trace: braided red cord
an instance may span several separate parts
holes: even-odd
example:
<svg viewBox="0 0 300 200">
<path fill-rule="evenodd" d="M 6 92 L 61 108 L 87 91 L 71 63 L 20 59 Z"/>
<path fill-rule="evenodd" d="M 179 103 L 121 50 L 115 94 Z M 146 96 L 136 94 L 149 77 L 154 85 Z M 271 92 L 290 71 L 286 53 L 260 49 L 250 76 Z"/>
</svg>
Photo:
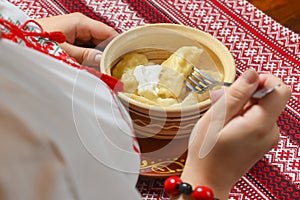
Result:
<svg viewBox="0 0 300 200">
<path fill-rule="evenodd" d="M 16 42 L 18 37 L 19 38 L 25 42 L 26 46 L 30 47 L 34 46 L 26 38 L 27 36 L 32 37 L 36 36 L 37 37 L 47 38 L 56 42 L 61 43 L 65 42 L 67 40 L 66 39 L 65 35 L 61 32 L 45 32 L 41 26 L 40 24 L 33 20 L 29 20 L 19 27 L 8 21 L 4 19 L 0 18 L 0 24 L 2 25 L 9 30 L 10 30 L 10 33 L 2 33 L 2 37 L 5 38 L 10 39 Z M 40 32 L 31 32 L 26 30 L 26 26 L 30 23 L 32 23 L 38 26 L 40 30 Z"/>
</svg>

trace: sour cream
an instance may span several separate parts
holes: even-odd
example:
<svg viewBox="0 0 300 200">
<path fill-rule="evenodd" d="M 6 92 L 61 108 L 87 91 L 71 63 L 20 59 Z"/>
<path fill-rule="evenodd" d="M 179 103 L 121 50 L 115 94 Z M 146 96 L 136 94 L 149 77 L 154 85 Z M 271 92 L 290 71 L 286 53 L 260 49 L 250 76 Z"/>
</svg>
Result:
<svg viewBox="0 0 300 200">
<path fill-rule="evenodd" d="M 157 86 L 159 83 L 159 79 L 162 68 L 162 66 L 157 64 L 158 65 L 148 65 L 146 66 L 140 65 L 135 68 L 133 73 L 135 77 L 138 82 L 138 93 L 140 94 L 157 93 Z"/>
</svg>

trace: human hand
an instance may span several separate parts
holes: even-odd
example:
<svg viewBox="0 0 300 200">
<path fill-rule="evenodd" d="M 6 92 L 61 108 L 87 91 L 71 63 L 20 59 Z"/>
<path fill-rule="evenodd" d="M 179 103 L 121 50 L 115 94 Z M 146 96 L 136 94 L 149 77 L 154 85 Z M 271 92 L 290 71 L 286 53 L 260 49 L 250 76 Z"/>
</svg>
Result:
<svg viewBox="0 0 300 200">
<path fill-rule="evenodd" d="M 276 124 L 276 120 L 290 97 L 291 93 L 289 88 L 277 78 L 271 75 L 264 74 L 259 76 L 254 70 L 248 70 L 230 87 L 225 90 L 225 94 L 217 100 L 211 108 L 198 122 L 192 132 L 189 145 L 188 157 L 181 177 L 183 181 L 189 183 L 194 187 L 201 185 L 205 185 L 212 188 L 217 198 L 222 199 L 227 199 L 232 186 L 267 152 L 278 142 L 279 136 L 279 132 Z M 279 83 L 282 85 L 272 93 L 260 100 L 253 100 L 251 97 L 252 93 L 260 86 L 269 88 Z M 181 196 L 180 198 L 187 199 L 190 198 Z"/>
<path fill-rule="evenodd" d="M 39 23 L 43 28 L 46 32 L 56 31 L 60 31 L 64 33 L 68 41 L 59 45 L 70 55 L 70 56 L 74 58 L 80 63 L 85 65 L 98 67 L 100 65 L 100 61 L 101 51 L 93 48 L 87 48 L 90 47 L 94 47 L 98 45 L 98 48 L 104 48 L 110 39 L 112 39 L 117 33 L 114 29 L 101 22 L 92 19 L 87 17 L 80 13 L 71 13 L 73 14 L 55 16 L 47 18 L 39 19 L 34 20 Z"/>
</svg>

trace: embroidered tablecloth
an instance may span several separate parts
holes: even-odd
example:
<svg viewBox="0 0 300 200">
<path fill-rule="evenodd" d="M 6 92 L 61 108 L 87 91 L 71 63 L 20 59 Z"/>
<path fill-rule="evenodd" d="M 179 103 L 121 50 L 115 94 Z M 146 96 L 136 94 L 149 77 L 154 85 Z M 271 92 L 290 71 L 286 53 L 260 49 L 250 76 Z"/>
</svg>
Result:
<svg viewBox="0 0 300 200">
<path fill-rule="evenodd" d="M 113 27 L 120 32 L 122 32 L 134 27 L 150 23 L 176 23 L 194 27 L 207 32 L 222 42 L 230 51 L 235 59 L 238 75 L 250 67 L 260 72 L 264 71 L 269 72 L 279 77 L 292 88 L 293 95 L 286 108 L 277 120 L 281 132 L 279 144 L 269 152 L 244 176 L 240 180 L 232 189 L 229 199 L 300 199 L 300 102 L 300 53 L 299 49 L 300 35 L 284 27 L 244 0 L 168 0 L 164 1 L 158 0 L 45 0 L 8 0 L 20 8 L 33 18 L 38 18 L 74 12 L 80 12 L 90 17 L 101 21 Z M 162 189 L 163 179 L 147 178 L 140 178 L 137 187 L 145 200 L 156 199 L 169 199 Z"/>
</svg>

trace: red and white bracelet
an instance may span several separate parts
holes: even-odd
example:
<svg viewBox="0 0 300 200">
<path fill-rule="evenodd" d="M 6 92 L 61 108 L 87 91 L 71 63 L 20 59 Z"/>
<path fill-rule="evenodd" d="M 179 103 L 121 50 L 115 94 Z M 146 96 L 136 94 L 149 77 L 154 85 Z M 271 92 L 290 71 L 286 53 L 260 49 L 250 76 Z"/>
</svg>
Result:
<svg viewBox="0 0 300 200">
<path fill-rule="evenodd" d="M 166 193 L 172 196 L 176 196 L 181 194 L 190 195 L 195 200 L 219 200 L 216 198 L 214 198 L 214 196 L 213 192 L 209 187 L 205 186 L 198 186 L 193 190 L 191 185 L 182 181 L 179 177 L 175 176 L 170 176 L 172 177 L 167 178 L 164 183 L 164 189 Z"/>
</svg>

